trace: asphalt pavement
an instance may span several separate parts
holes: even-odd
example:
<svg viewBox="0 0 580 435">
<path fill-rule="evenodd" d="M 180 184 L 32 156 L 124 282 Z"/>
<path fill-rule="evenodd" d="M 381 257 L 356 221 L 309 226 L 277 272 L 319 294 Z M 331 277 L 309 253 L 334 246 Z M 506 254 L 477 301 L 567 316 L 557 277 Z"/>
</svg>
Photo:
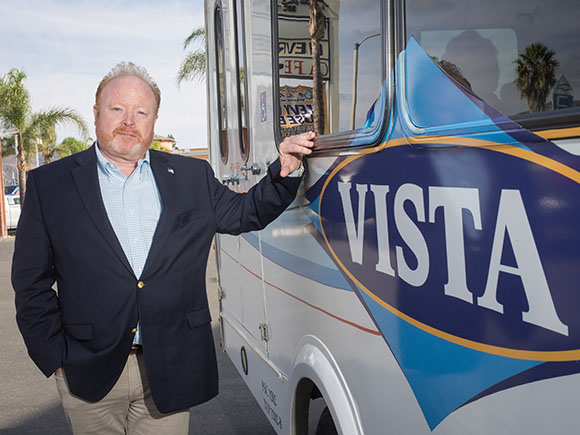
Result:
<svg viewBox="0 0 580 435">
<path fill-rule="evenodd" d="M 10 282 L 10 270 L 14 241 L 12 237 L 0 239 L 0 365 L 3 369 L 0 383 L 0 433 L 14 435 L 32 434 L 37 435 L 57 435 L 70 434 L 58 396 L 54 379 L 45 377 L 29 358 L 25 347 L 16 325 L 13 292 Z M 212 249 L 207 272 L 207 285 L 213 322 L 214 339 L 218 350 L 218 362 L 220 377 L 220 394 L 215 399 L 191 409 L 190 435 L 274 435 L 274 431 L 227 356 L 219 350 L 218 306 L 217 295 L 215 257 Z"/>
</svg>

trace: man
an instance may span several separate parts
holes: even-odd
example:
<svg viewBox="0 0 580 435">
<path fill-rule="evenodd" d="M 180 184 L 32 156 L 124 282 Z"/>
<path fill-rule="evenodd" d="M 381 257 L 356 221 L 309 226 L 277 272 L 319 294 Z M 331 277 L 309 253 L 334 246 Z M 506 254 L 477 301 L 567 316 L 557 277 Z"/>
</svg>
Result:
<svg viewBox="0 0 580 435">
<path fill-rule="evenodd" d="M 314 132 L 288 138 L 279 146 L 280 158 L 270 166 L 265 177 L 246 194 L 238 194 L 221 185 L 206 162 L 150 150 L 160 99 L 160 91 L 145 70 L 130 63 L 118 64 L 98 85 L 94 110 L 97 143 L 88 150 L 29 172 L 26 197 L 16 236 L 12 280 L 16 295 L 17 321 L 32 359 L 47 377 L 54 373 L 67 419 L 75 434 L 187 434 L 190 408 L 217 395 L 217 372 L 205 286 L 205 272 L 209 250 L 215 232 L 235 234 L 261 229 L 278 216 L 294 198 L 299 184 L 303 154 L 310 154 Z"/>
</svg>

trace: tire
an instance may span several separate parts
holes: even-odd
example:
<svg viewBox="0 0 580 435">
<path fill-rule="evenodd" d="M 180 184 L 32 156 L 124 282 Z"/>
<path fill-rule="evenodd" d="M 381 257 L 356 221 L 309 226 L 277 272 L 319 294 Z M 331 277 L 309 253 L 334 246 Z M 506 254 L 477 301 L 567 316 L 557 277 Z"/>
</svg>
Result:
<svg viewBox="0 0 580 435">
<path fill-rule="evenodd" d="M 331 414 L 329 408 L 326 406 L 322 413 L 317 426 L 316 430 L 315 435 L 338 435 L 338 433 Z"/>
</svg>

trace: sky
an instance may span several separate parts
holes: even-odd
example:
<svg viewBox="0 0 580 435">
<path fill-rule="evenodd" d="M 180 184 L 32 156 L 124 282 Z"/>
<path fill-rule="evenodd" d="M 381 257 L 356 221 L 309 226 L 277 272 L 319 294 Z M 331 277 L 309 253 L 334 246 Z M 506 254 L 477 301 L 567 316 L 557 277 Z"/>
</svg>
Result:
<svg viewBox="0 0 580 435">
<path fill-rule="evenodd" d="M 204 25 L 203 0 L 111 0 L 106 2 L 82 0 L 0 0 L 0 75 L 4 75 L 12 68 L 22 69 L 27 75 L 25 85 L 31 95 L 32 111 L 64 106 L 75 110 L 83 117 L 89 128 L 90 136 L 95 138 L 92 109 L 96 87 L 103 76 L 118 62 L 131 61 L 146 68 L 161 89 L 161 105 L 155 133 L 163 136 L 174 135 L 178 148 L 201 148 L 207 146 L 206 106 L 205 82 L 183 82 L 179 88 L 174 77 L 186 53 L 183 49 L 183 42 L 193 29 Z M 70 135 L 79 139 L 81 135 L 75 127 L 57 128 L 58 142 Z"/>
</svg>

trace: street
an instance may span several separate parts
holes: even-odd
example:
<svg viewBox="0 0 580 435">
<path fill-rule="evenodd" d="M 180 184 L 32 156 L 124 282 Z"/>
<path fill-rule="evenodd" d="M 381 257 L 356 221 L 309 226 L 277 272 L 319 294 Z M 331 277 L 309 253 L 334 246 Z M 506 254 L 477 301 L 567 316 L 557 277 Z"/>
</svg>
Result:
<svg viewBox="0 0 580 435">
<path fill-rule="evenodd" d="M 70 434 L 59 400 L 54 379 L 45 377 L 29 358 L 22 339 L 16 325 L 13 291 L 10 282 L 10 270 L 14 241 L 12 237 L 0 238 L 0 341 L 2 348 L 0 355 L 0 365 L 3 369 L 0 403 L 0 433 L 14 435 L 32 434 L 53 435 Z M 207 285 L 213 322 L 213 329 L 217 352 L 220 377 L 220 393 L 218 397 L 192 409 L 189 434 L 204 435 L 226 435 L 233 434 L 270 435 L 275 433 L 226 355 L 219 350 L 218 306 L 217 295 L 215 258 L 212 249 L 207 274 Z"/>
</svg>

